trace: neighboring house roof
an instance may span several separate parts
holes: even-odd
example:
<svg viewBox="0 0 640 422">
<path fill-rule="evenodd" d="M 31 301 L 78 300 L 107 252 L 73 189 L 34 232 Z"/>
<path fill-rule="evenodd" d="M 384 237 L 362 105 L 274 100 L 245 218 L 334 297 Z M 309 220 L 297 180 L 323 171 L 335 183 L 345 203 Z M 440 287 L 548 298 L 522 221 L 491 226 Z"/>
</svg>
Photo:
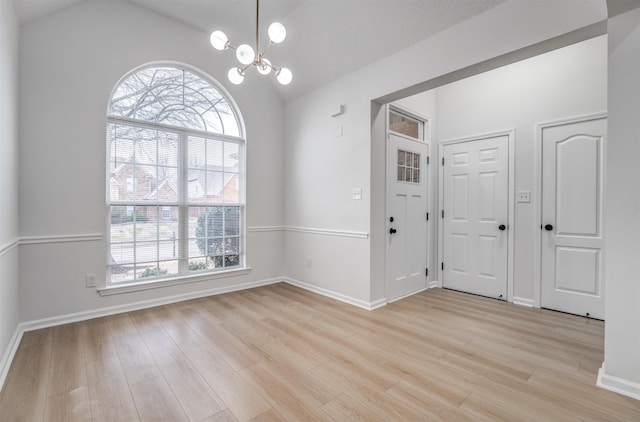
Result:
<svg viewBox="0 0 640 422">
<path fill-rule="evenodd" d="M 210 165 L 200 169 L 190 169 L 188 176 L 189 191 L 190 197 L 215 196 L 221 194 L 227 184 L 232 180 L 236 173 L 227 173 L 229 171 L 237 172 L 237 166 L 233 168 L 224 168 L 221 166 L 216 166 Z M 226 173 L 220 173 L 226 169 Z"/>
</svg>

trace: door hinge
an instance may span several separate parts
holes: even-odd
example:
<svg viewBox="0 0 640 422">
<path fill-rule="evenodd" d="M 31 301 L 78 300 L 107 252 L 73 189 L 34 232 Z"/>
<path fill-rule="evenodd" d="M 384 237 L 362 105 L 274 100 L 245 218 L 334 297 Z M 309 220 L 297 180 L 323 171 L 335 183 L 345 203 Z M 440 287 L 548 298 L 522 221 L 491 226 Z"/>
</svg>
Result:
<svg viewBox="0 0 640 422">
<path fill-rule="evenodd" d="M 426 216 L 426 221 L 429 221 L 429 214 L 427 211 Z"/>
<path fill-rule="evenodd" d="M 428 156 L 427 155 L 426 160 L 427 165 L 431 164 L 430 163 L 430 157 Z"/>
<path fill-rule="evenodd" d="M 443 167 L 445 164 L 445 159 L 446 158 L 442 157 L 442 163 Z"/>
<path fill-rule="evenodd" d="M 429 277 L 428 276 L 428 268 L 426 268 L 425 271 L 425 276 Z"/>
<path fill-rule="evenodd" d="M 441 270 L 444 270 L 444 264 L 442 261 L 441 266 Z"/>
<path fill-rule="evenodd" d="M 441 218 L 444 218 L 444 210 L 442 210 L 441 213 Z"/>
</svg>

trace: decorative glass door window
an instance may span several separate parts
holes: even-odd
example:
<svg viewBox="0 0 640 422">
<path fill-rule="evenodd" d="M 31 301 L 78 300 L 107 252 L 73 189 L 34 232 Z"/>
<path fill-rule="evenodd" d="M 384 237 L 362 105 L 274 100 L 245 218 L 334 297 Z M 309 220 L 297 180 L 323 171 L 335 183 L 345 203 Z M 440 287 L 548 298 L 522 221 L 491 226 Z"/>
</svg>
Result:
<svg viewBox="0 0 640 422">
<path fill-rule="evenodd" d="M 397 172 L 397 181 L 401 182 L 416 183 L 420 183 L 420 154 L 398 149 Z"/>
</svg>

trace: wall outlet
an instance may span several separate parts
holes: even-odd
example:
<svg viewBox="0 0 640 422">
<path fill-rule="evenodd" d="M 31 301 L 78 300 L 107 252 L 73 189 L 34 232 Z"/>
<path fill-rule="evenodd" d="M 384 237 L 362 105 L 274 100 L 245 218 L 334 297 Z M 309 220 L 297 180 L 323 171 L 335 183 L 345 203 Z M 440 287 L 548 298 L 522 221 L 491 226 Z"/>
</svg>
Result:
<svg viewBox="0 0 640 422">
<path fill-rule="evenodd" d="M 362 189 L 360 188 L 353 188 L 352 193 L 353 200 L 362 200 Z"/>
<path fill-rule="evenodd" d="M 531 202 L 531 192 L 529 191 L 519 191 L 517 194 L 517 202 L 522 203 L 527 203 Z"/>
<path fill-rule="evenodd" d="M 86 287 L 89 288 L 96 287 L 96 274 L 87 274 L 85 278 Z"/>
</svg>

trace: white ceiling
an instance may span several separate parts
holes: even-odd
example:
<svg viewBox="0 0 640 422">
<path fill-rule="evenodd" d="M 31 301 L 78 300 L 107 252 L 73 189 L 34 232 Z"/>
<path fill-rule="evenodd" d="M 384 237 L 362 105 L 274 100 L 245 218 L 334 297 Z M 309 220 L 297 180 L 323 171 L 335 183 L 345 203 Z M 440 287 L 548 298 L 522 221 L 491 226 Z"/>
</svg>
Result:
<svg viewBox="0 0 640 422">
<path fill-rule="evenodd" d="M 294 72 L 294 81 L 288 87 L 281 87 L 270 77 L 284 100 L 291 99 L 387 56 L 499 4 L 507 0 L 261 0 L 260 5 L 260 39 L 266 39 L 266 27 L 276 19 L 287 27 L 287 38 L 283 44 L 272 46 L 267 56 L 275 65 L 289 67 Z M 255 42 L 255 0 L 121 0 L 130 2 L 187 24 L 203 31 L 203 37 L 216 28 L 223 30 L 235 45 Z M 13 0 L 20 24 L 24 24 L 85 0 Z M 236 64 L 233 54 L 212 49 L 211 54 L 218 54 L 230 68 Z"/>
</svg>

